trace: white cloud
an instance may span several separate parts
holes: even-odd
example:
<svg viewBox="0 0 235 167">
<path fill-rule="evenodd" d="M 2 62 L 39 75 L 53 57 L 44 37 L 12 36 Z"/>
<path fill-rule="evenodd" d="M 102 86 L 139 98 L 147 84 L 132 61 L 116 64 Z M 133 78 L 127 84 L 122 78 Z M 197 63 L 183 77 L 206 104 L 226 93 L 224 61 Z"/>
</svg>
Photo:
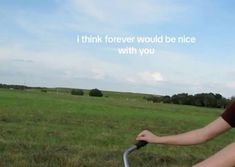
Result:
<svg viewBox="0 0 235 167">
<path fill-rule="evenodd" d="M 79 33 L 81 32 L 86 33 L 110 34 L 127 35 L 133 33 L 126 29 L 124 29 L 130 25 L 152 24 L 175 21 L 181 14 L 186 13 L 189 7 L 181 3 L 173 3 L 169 1 L 157 0 L 145 0 L 147 1 L 139 0 L 116 0 L 112 1 L 102 0 L 97 1 L 93 0 L 70 0 L 66 1 L 58 1 L 58 9 L 47 13 L 41 13 L 30 11 L 29 15 L 27 11 L 13 11 L 13 14 L 3 13 L 15 24 L 17 24 L 18 28 L 25 31 L 31 35 L 40 39 L 46 38 L 47 40 L 58 37 L 61 32 L 68 31 Z M 36 17 L 38 21 L 34 21 Z"/>
<path fill-rule="evenodd" d="M 9 77 L 8 73 L 9 74 L 13 72 L 20 73 L 23 77 L 28 75 L 40 77 L 45 76 L 58 77 L 72 80 L 81 78 L 101 80 L 101 79 L 114 78 L 120 78 L 120 74 L 122 74 L 125 69 L 119 65 L 115 63 L 104 61 L 85 53 L 79 52 L 79 53 L 72 51 L 66 51 L 62 49 L 55 51 L 41 51 L 35 52 L 23 47 L 17 46 L 12 45 L 5 48 L 0 48 L 0 71 L 4 71 L 5 75 Z"/>
<path fill-rule="evenodd" d="M 129 76 L 125 79 L 130 83 L 140 85 L 144 84 L 145 85 L 155 85 L 162 81 L 164 81 L 162 74 L 159 72 L 140 72 L 136 74 L 131 75 L 133 76 Z"/>
<path fill-rule="evenodd" d="M 168 1 L 158 0 L 155 1 L 151 0 L 144 0 L 146 1 L 138 0 L 128 0 L 130 1 L 122 0 L 117 0 L 111 1 L 101 0 L 97 1 L 93 0 L 70 0 L 71 4 L 71 8 L 81 14 L 81 13 L 86 17 L 92 18 L 100 22 L 107 23 L 111 25 L 114 25 L 122 27 L 122 25 L 135 24 L 140 24 L 156 22 L 162 22 L 172 20 L 178 15 L 183 12 L 187 10 L 186 6 L 182 4 L 173 3 Z"/>
<path fill-rule="evenodd" d="M 36 52 L 32 51 L 26 47 L 18 45 L 12 45 L 5 48 L 0 48 L 0 72 L 5 73 L 1 77 L 3 81 L 5 75 L 8 79 L 13 73 L 17 73 L 18 77 L 24 78 L 28 76 L 40 78 L 51 78 L 48 80 L 55 80 L 59 78 L 64 78 L 65 82 L 71 80 L 88 79 L 109 81 L 110 80 L 125 84 L 130 82 L 132 79 L 132 84 L 139 85 L 145 84 L 146 85 L 153 85 L 163 80 L 162 74 L 158 72 L 139 72 L 136 74 L 134 70 L 128 67 L 126 67 L 120 64 L 99 59 L 86 53 L 80 51 L 79 53 L 72 51 L 59 50 L 55 51 L 40 51 Z"/>
<path fill-rule="evenodd" d="M 163 77 L 162 77 L 161 73 L 157 72 L 144 72 L 139 74 L 143 80 L 150 81 L 158 82 L 159 81 L 163 81 Z"/>
<path fill-rule="evenodd" d="M 232 82 L 229 82 L 225 85 L 229 88 L 235 89 L 235 81 L 230 81 Z"/>
</svg>

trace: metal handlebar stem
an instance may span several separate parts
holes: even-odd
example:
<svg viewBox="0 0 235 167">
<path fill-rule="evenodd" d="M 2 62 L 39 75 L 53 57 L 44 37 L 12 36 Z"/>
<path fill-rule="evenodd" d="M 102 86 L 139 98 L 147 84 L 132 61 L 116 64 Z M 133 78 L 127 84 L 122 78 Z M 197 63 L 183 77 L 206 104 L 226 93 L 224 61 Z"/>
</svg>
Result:
<svg viewBox="0 0 235 167">
<path fill-rule="evenodd" d="M 139 141 L 139 142 L 125 150 L 123 154 L 123 159 L 124 167 L 129 167 L 128 158 L 128 154 L 129 154 L 134 151 L 146 145 L 148 143 L 145 141 Z"/>
</svg>

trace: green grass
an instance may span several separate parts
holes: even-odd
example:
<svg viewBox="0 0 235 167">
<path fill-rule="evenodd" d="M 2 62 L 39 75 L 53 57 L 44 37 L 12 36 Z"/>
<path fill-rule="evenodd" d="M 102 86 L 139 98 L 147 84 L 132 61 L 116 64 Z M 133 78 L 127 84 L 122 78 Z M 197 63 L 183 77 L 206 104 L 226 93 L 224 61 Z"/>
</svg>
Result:
<svg viewBox="0 0 235 167">
<path fill-rule="evenodd" d="M 122 154 L 125 149 L 135 142 L 136 135 L 143 129 L 149 129 L 155 133 L 161 135 L 174 134 L 201 127 L 205 125 L 216 118 L 223 110 L 219 109 L 201 108 L 197 107 L 168 104 L 157 104 L 149 103 L 142 99 L 143 94 L 104 92 L 108 97 L 99 98 L 84 96 L 73 96 L 68 93 L 51 91 L 44 93 L 37 90 L 27 91 L 8 90 L 0 89 L 0 166 L 22 167 L 33 166 L 39 167 L 52 166 L 71 167 L 69 166 L 90 167 L 118 167 L 122 166 Z M 152 166 L 171 167 L 189 167 L 194 163 L 203 159 L 214 153 L 233 141 L 235 134 L 230 132 L 212 141 L 202 145 L 186 147 L 159 145 L 150 145 L 130 155 L 130 165 L 135 167 L 142 166 L 148 167 Z"/>
</svg>

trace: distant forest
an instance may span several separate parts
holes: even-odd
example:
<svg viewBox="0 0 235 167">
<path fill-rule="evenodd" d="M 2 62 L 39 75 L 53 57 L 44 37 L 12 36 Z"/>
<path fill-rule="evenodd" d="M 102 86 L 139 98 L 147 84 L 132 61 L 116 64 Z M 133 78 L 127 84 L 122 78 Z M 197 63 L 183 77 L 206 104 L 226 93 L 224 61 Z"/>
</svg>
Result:
<svg viewBox="0 0 235 167">
<path fill-rule="evenodd" d="M 149 95 L 145 95 L 143 98 L 148 101 L 156 103 L 168 103 L 186 105 L 191 105 L 205 107 L 222 108 L 226 108 L 231 102 L 235 101 L 235 97 L 234 96 L 229 99 L 228 99 L 224 97 L 220 94 L 216 93 L 217 94 L 211 93 L 201 93 L 193 95 L 189 95 L 188 93 L 179 93 L 181 94 L 176 94 L 172 96 L 167 96 Z M 33 87 L 22 85 L 16 85 L 0 84 L 0 88 L 13 89 L 21 90 L 30 89 L 39 89 L 45 92 L 49 88 L 43 87 Z"/>
<path fill-rule="evenodd" d="M 21 90 L 28 89 L 47 89 L 44 87 L 31 87 L 23 85 L 12 85 L 4 84 L 0 84 L 0 88 L 15 89 Z"/>
<path fill-rule="evenodd" d="M 176 94 L 172 96 L 160 96 L 150 95 L 144 96 L 144 100 L 145 98 L 148 102 L 149 101 L 156 103 L 170 103 L 174 104 L 191 105 L 204 107 L 221 108 L 226 108 L 229 104 L 235 100 L 235 97 L 230 97 L 232 98 L 228 99 L 224 97 L 220 94 L 208 93 L 201 93 L 193 95 L 190 95 L 186 93 L 179 93 L 181 94 Z"/>
</svg>

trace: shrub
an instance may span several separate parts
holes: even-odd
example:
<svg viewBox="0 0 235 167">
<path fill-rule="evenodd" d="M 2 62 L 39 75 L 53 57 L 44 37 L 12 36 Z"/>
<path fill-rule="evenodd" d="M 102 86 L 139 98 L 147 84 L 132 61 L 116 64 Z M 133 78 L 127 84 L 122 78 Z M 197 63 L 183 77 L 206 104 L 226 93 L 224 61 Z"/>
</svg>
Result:
<svg viewBox="0 0 235 167">
<path fill-rule="evenodd" d="M 47 89 L 41 89 L 41 92 L 47 93 Z"/>
<path fill-rule="evenodd" d="M 84 95 L 84 94 L 83 90 L 77 89 L 72 89 L 71 92 L 72 95 L 82 95 L 80 96 Z"/>
<path fill-rule="evenodd" d="M 92 89 L 91 91 L 90 89 L 89 96 L 102 97 L 103 95 L 102 91 L 101 91 L 98 89 Z"/>
<path fill-rule="evenodd" d="M 161 102 L 161 97 L 159 96 L 151 95 L 147 95 L 142 98 L 148 101 L 152 101 L 153 103 L 157 103 Z"/>
</svg>

